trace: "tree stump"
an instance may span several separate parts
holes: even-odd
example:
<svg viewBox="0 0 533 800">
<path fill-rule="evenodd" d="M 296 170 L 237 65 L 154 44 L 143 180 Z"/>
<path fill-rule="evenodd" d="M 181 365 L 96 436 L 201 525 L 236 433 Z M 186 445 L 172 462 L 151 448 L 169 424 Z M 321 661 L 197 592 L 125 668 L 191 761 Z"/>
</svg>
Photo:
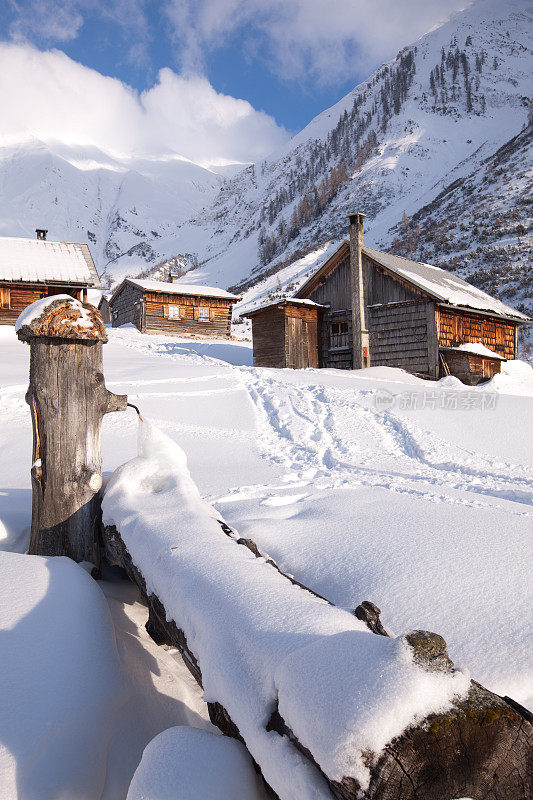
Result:
<svg viewBox="0 0 533 800">
<path fill-rule="evenodd" d="M 23 311 L 16 324 L 17 338 L 30 344 L 30 378 L 26 400 L 30 406 L 33 428 L 33 456 L 31 472 L 32 492 L 32 515 L 30 553 L 47 556 L 68 556 L 77 562 L 88 561 L 95 565 L 97 572 L 100 566 L 100 489 L 102 484 L 101 429 L 103 415 L 111 411 L 126 410 L 127 396 L 113 394 L 106 389 L 102 369 L 102 344 L 108 341 L 102 317 L 94 307 L 62 294 L 36 302 Z"/>
</svg>

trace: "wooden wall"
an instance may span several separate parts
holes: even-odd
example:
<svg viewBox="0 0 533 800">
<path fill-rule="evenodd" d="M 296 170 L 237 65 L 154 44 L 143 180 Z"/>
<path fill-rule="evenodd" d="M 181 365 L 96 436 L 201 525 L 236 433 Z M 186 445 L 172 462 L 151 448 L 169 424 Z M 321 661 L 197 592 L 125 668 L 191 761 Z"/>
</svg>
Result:
<svg viewBox="0 0 533 800">
<path fill-rule="evenodd" d="M 253 366 L 279 368 L 285 368 L 286 362 L 285 315 L 282 308 L 266 308 L 252 318 L 253 358 Z"/>
<path fill-rule="evenodd" d="M 284 308 L 285 324 L 285 367 L 298 369 L 319 366 L 317 309 L 299 307 L 289 304 Z"/>
<path fill-rule="evenodd" d="M 142 328 L 142 306 L 143 290 L 139 287 L 133 285 L 126 282 L 122 287 L 121 291 L 114 297 L 111 306 L 112 326 L 117 327 L 124 324 L 133 323 L 140 331 Z"/>
<path fill-rule="evenodd" d="M 517 335 L 518 324 L 483 316 L 456 311 L 452 309 L 438 308 L 436 312 L 436 321 L 440 347 L 454 347 L 458 345 L 473 342 L 480 342 L 491 350 L 508 359 L 516 359 Z"/>
<path fill-rule="evenodd" d="M 233 305 L 232 301 L 220 298 L 198 297 L 159 293 L 146 293 L 143 327 L 144 332 L 156 332 L 182 336 L 212 336 L 229 337 L 231 333 L 231 322 Z M 182 319 L 174 319 L 169 317 L 169 306 L 179 307 Z M 198 308 L 209 308 L 209 321 L 203 321 L 198 318 Z"/>
<path fill-rule="evenodd" d="M 438 376 L 438 353 L 434 306 L 433 302 L 412 300 L 404 302 L 370 307 L 369 313 L 370 346 L 371 366 L 380 366 L 399 367 L 410 372 L 434 377 Z"/>
<path fill-rule="evenodd" d="M 450 373 L 468 385 L 476 385 L 481 382 L 489 379 L 495 375 L 501 372 L 501 361 L 497 359 L 491 359 L 461 351 L 456 351 L 444 350 L 443 354 Z"/>
<path fill-rule="evenodd" d="M 22 311 L 29 305 L 39 299 L 57 294 L 70 294 L 78 299 L 81 299 L 82 290 L 78 288 L 73 288 L 69 286 L 52 286 L 37 284 L 16 284 L 5 282 L 0 284 L 0 324 L 14 324 Z"/>
</svg>

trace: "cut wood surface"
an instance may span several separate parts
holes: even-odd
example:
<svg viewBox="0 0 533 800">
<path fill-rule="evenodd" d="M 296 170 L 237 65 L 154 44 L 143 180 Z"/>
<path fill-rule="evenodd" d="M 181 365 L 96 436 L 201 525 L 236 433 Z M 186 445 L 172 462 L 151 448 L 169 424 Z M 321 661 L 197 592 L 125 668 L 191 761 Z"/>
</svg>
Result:
<svg viewBox="0 0 533 800">
<path fill-rule="evenodd" d="M 333 797 L 339 800 L 414 800 L 451 800 L 458 797 L 468 797 L 477 800 L 529 800 L 532 789 L 531 715 L 514 702 L 499 697 L 472 681 L 469 692 L 446 713 L 432 714 L 389 743 L 371 770 L 371 784 L 363 793 L 357 780 L 348 775 L 340 781 L 331 780 L 323 773 Z M 178 648 L 193 677 L 202 685 L 201 666 L 177 620 L 170 619 L 162 598 L 148 592 L 143 575 L 132 560 L 118 530 L 113 526 L 106 526 L 104 534 L 105 557 L 110 564 L 121 566 L 138 586 L 149 608 L 148 632 L 156 642 Z M 450 670 L 453 666 L 448 657 L 444 640 L 435 634 L 416 630 L 405 637 L 414 652 L 414 659 L 428 670 Z M 244 741 L 237 726 L 220 703 L 211 700 L 208 704 L 211 721 L 227 735 Z M 266 729 L 289 739 L 304 756 L 319 769 L 313 754 L 299 742 L 278 711 L 274 711 Z M 388 636 L 379 619 L 379 610 L 373 603 L 363 602 L 354 612 L 375 634 Z M 259 558 L 263 558 L 255 543 L 249 539 L 235 539 Z M 221 534 L 237 538 L 229 527 L 220 520 Z M 310 592 L 293 578 L 285 576 L 291 582 Z M 282 572 L 271 559 L 266 559 L 272 568 Z"/>
<path fill-rule="evenodd" d="M 31 306 L 18 330 L 18 338 L 30 344 L 30 379 L 26 399 L 30 407 L 33 427 L 33 452 L 31 472 L 32 490 L 32 521 L 29 553 L 39 555 L 67 555 L 77 562 L 90 561 L 98 571 L 100 563 L 99 527 L 100 511 L 99 492 L 102 484 L 101 425 L 104 414 L 126 408 L 127 396 L 113 394 L 106 389 L 102 369 L 102 343 L 107 341 L 104 324 L 97 310 L 72 298 L 61 296 L 44 302 L 41 313 L 31 314 Z"/>
</svg>

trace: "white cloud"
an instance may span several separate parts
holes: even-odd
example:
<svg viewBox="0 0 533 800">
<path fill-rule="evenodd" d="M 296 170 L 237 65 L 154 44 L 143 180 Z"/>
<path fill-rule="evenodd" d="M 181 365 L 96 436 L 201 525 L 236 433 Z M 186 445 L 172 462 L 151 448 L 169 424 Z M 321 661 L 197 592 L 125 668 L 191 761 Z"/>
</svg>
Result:
<svg viewBox="0 0 533 800">
<path fill-rule="evenodd" d="M 396 54 L 398 50 L 446 19 L 453 13 L 469 4 L 472 0 L 167 0 L 167 13 L 182 49 L 182 58 L 185 66 L 200 70 L 207 52 L 229 43 L 232 36 L 240 34 L 248 47 L 252 47 L 254 53 L 261 53 L 270 70 L 286 79 L 313 80 L 333 84 L 352 77 L 359 71 L 367 71 Z"/>
<path fill-rule="evenodd" d="M 26 44 L 0 43 L 0 106 L 3 110 L 0 142 L 7 143 L 33 136 L 43 140 L 57 139 L 69 144 L 95 146 L 111 154 L 122 156 L 177 153 L 204 165 L 260 159 L 286 140 L 287 134 L 270 116 L 253 108 L 249 102 L 218 93 L 204 77 L 179 75 L 167 68 L 161 70 L 154 86 L 140 94 L 117 79 L 105 76 L 72 60 L 60 51 L 40 51 Z"/>
</svg>

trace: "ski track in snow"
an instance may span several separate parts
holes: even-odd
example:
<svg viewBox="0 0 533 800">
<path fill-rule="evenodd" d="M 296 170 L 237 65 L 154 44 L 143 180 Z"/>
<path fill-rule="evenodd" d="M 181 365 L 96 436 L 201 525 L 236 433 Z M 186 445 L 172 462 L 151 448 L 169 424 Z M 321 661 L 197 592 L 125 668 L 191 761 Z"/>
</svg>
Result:
<svg viewBox="0 0 533 800">
<path fill-rule="evenodd" d="M 375 394 L 373 390 L 342 389 L 320 385 L 296 385 L 254 370 L 240 371 L 258 419 L 258 442 L 264 456 L 283 464 L 288 474 L 285 489 L 319 482 L 321 489 L 352 485 L 381 486 L 395 491 L 417 494 L 432 502 L 460 503 L 474 507 L 485 507 L 479 500 L 504 500 L 527 506 L 533 505 L 533 472 L 525 467 L 495 460 L 447 442 L 388 411 L 379 411 L 369 406 Z M 262 492 L 272 492 L 273 487 L 240 487 L 235 490 L 240 496 L 260 497 Z M 477 494 L 479 499 L 459 497 L 454 492 Z M 513 513 L 526 516 L 532 513 L 517 507 Z"/>
</svg>

